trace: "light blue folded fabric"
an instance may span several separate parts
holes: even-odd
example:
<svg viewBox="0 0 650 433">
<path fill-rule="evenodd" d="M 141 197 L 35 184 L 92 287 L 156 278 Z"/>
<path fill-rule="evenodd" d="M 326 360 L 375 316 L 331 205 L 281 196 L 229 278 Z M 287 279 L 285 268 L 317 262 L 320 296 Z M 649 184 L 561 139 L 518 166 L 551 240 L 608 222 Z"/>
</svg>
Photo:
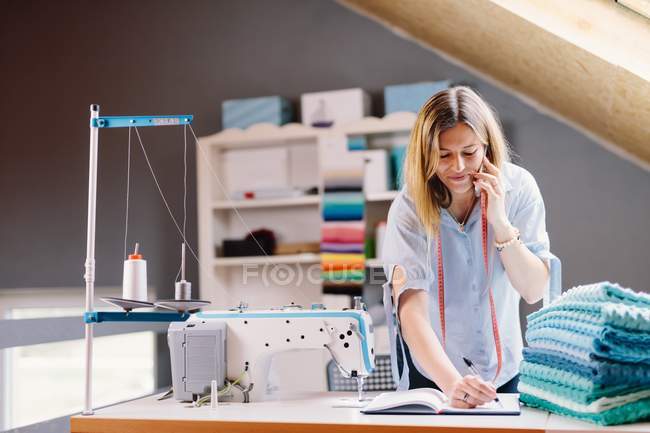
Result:
<svg viewBox="0 0 650 433">
<path fill-rule="evenodd" d="M 650 308 L 650 295 L 645 293 L 636 292 L 628 288 L 624 288 L 615 283 L 605 282 L 600 282 L 592 284 L 577 286 L 570 289 L 561 296 L 553 301 L 549 306 L 529 315 L 528 320 L 530 321 L 556 307 L 560 307 L 564 304 L 579 303 L 592 304 L 593 307 L 600 303 L 611 303 L 635 306 L 641 308 Z M 575 309 L 568 305 L 569 310 Z"/>
<path fill-rule="evenodd" d="M 593 355 L 598 358 L 622 362 L 650 363 L 650 334 L 640 333 L 633 333 L 607 326 L 597 326 L 580 324 L 575 326 L 556 327 L 546 326 L 527 330 L 526 339 L 531 347 L 549 348 L 544 343 L 554 344 L 585 353 Z M 595 358 L 591 356 L 587 358 Z"/>
<path fill-rule="evenodd" d="M 574 287 L 546 307 L 528 316 L 528 326 L 525 337 L 530 346 L 523 351 L 524 359 L 521 363 L 519 389 L 522 401 L 532 406 L 602 424 L 617 424 L 647 418 L 650 413 L 650 295 L 636 292 L 608 282 Z"/>
<path fill-rule="evenodd" d="M 577 403 L 584 404 L 588 404 L 603 397 L 614 397 L 620 395 L 632 393 L 648 388 L 647 385 L 633 384 L 623 382 L 615 384 L 606 384 L 596 383 L 587 378 L 568 371 L 545 365 L 537 364 L 527 361 L 522 361 L 520 368 L 520 381 L 533 385 L 541 389 L 544 389 L 556 395 L 560 395 Z"/>
<path fill-rule="evenodd" d="M 550 322 L 558 322 L 564 320 L 595 325 L 607 325 L 631 331 L 650 332 L 650 308 L 611 302 L 564 302 L 560 304 L 554 304 L 528 316 L 528 328 L 534 328 Z"/>
<path fill-rule="evenodd" d="M 650 387 L 650 365 L 637 363 L 621 363 L 594 359 L 586 361 L 573 357 L 567 353 L 544 349 L 527 347 L 523 351 L 524 360 L 531 363 L 552 366 L 560 370 L 567 371 L 584 378 L 595 384 L 600 384 L 604 386 L 626 384 L 630 386 L 643 386 Z"/>
<path fill-rule="evenodd" d="M 528 328 L 526 332 L 526 339 L 532 348 L 549 349 L 570 353 L 585 361 L 595 358 L 599 358 L 622 362 L 650 363 L 650 295 L 633 291 L 608 282 L 574 287 L 548 306 L 528 316 Z"/>
</svg>

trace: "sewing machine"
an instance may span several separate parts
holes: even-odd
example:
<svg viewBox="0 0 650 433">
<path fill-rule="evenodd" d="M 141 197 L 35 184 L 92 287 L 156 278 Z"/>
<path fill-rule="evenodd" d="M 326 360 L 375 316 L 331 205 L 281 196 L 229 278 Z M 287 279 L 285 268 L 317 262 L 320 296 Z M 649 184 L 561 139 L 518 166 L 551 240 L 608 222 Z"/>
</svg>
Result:
<svg viewBox="0 0 650 433">
<path fill-rule="evenodd" d="M 187 321 L 171 323 L 168 332 L 168 341 L 171 357 L 173 392 L 176 400 L 193 401 L 210 391 L 211 380 L 216 380 L 220 387 L 226 379 L 233 381 L 239 379 L 238 384 L 244 395 L 244 402 L 269 400 L 273 390 L 269 382 L 269 371 L 273 355 L 286 351 L 319 349 L 328 351 L 344 377 L 356 378 L 361 390 L 363 381 L 374 369 L 374 332 L 370 317 L 358 297 L 354 309 L 336 310 L 327 310 L 320 304 L 314 304 L 308 309 L 293 305 L 267 310 L 250 310 L 243 304 L 231 310 L 194 313 Z"/>
</svg>

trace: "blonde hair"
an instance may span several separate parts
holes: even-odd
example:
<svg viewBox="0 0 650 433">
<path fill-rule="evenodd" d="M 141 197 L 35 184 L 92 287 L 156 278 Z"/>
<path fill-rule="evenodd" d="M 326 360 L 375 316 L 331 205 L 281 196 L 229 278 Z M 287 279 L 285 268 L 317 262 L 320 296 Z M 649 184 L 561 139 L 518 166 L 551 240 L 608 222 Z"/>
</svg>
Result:
<svg viewBox="0 0 650 433">
<path fill-rule="evenodd" d="M 509 147 L 504 137 L 500 123 L 493 109 L 471 88 L 464 86 L 455 86 L 434 94 L 421 108 L 411 133 L 404 165 L 404 178 L 409 196 L 413 200 L 418 218 L 430 237 L 436 234 L 439 228 L 441 207 L 446 209 L 451 203 L 451 193 L 439 179 L 436 174 L 440 159 L 439 137 L 442 132 L 461 123 L 468 125 L 486 147 L 486 153 L 490 161 L 499 168 L 509 159 Z"/>
</svg>

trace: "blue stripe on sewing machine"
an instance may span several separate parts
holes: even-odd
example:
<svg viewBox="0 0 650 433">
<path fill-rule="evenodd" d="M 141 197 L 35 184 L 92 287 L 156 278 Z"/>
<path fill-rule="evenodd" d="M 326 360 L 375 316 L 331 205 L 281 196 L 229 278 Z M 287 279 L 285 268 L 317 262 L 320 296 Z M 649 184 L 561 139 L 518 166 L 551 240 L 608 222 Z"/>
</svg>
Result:
<svg viewBox="0 0 650 433">
<path fill-rule="evenodd" d="M 109 312 L 93 311 L 93 312 L 84 312 L 84 323 L 90 323 L 113 322 L 181 322 L 185 321 L 190 317 L 190 313 L 158 312 Z"/>
<path fill-rule="evenodd" d="M 135 127 L 185 125 L 191 124 L 194 115 L 163 115 L 161 116 L 103 116 L 91 119 L 91 126 L 97 128 L 114 128 Z"/>
<path fill-rule="evenodd" d="M 314 313 L 253 313 L 247 313 L 243 311 L 242 312 L 224 313 L 209 313 L 199 312 L 194 315 L 198 318 L 216 318 L 220 319 L 237 318 L 310 318 L 314 317 Z M 363 348 L 363 355 L 365 367 L 368 372 L 372 372 L 373 370 L 370 360 L 367 342 L 367 338 L 363 324 L 361 314 L 350 311 L 319 311 L 317 315 L 324 317 L 349 317 L 357 320 L 360 332 L 363 338 L 362 346 Z"/>
</svg>

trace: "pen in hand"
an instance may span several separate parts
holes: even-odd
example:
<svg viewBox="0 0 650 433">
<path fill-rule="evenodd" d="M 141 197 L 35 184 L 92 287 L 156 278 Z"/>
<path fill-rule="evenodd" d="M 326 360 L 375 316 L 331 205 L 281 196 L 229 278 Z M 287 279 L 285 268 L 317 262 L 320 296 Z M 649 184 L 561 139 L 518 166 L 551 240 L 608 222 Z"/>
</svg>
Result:
<svg viewBox="0 0 650 433">
<path fill-rule="evenodd" d="M 467 358 L 463 357 L 462 358 L 464 362 L 472 373 L 473 374 L 478 377 L 481 378 L 481 376 L 479 372 L 474 365 L 472 361 Z M 495 397 L 494 401 L 495 401 L 501 405 L 501 403 L 498 397 Z"/>
</svg>

